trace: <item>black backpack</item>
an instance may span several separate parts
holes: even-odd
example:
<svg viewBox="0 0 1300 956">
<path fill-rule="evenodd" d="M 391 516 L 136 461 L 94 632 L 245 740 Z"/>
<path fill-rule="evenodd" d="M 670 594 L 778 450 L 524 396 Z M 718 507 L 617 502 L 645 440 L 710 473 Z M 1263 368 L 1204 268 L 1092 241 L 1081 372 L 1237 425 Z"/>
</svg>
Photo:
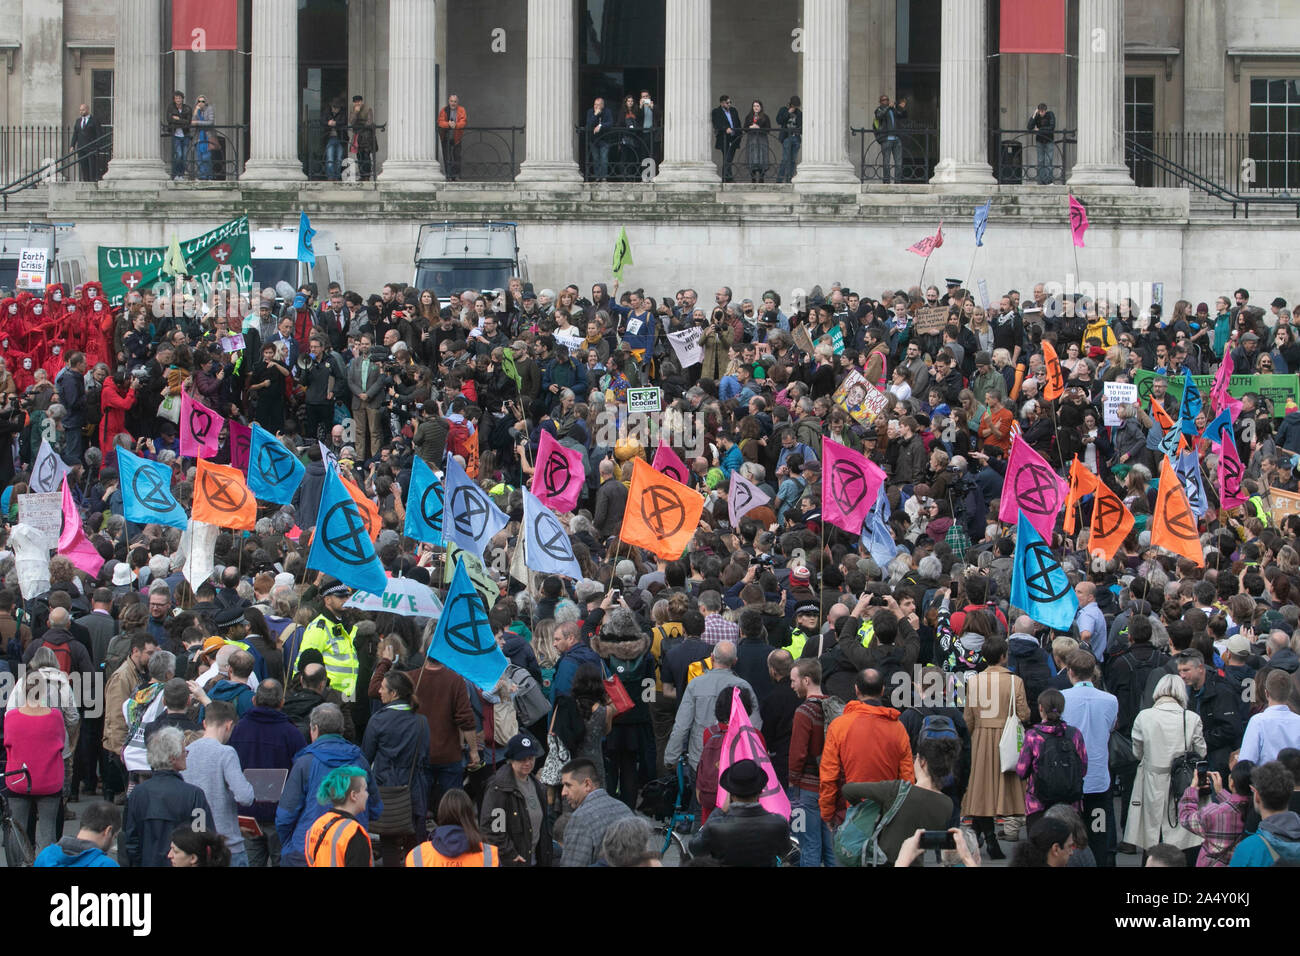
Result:
<svg viewBox="0 0 1300 956">
<path fill-rule="evenodd" d="M 1041 736 L 1043 741 L 1034 770 L 1035 796 L 1046 808 L 1058 803 L 1070 804 L 1083 799 L 1084 774 L 1083 765 L 1067 727 L 1063 722 L 1062 727 L 1068 733 L 1056 734 L 1045 733 Z"/>
<path fill-rule="evenodd" d="M 1121 683 L 1120 667 L 1128 671 L 1128 684 L 1119 700 L 1118 729 L 1126 733 L 1130 732 L 1135 718 L 1143 708 L 1143 700 L 1146 686 L 1152 673 L 1163 668 L 1171 660 L 1165 653 L 1148 644 L 1133 645 L 1116 660 L 1112 672 L 1112 684 Z M 1144 658 L 1136 656 L 1136 650 L 1145 646 L 1149 652 Z"/>
</svg>

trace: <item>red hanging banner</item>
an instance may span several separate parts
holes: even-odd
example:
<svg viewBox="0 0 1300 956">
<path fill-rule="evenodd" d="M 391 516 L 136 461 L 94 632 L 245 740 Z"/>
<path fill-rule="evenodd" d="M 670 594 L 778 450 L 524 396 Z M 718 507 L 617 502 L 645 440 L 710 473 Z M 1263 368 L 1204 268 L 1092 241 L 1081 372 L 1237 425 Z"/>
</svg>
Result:
<svg viewBox="0 0 1300 956">
<path fill-rule="evenodd" d="M 236 50 L 238 37 L 238 0 L 172 0 L 172 49 L 176 51 L 201 52 L 220 50 Z"/>
<path fill-rule="evenodd" d="M 1000 53 L 1065 54 L 1065 0 L 1000 0 Z"/>
</svg>

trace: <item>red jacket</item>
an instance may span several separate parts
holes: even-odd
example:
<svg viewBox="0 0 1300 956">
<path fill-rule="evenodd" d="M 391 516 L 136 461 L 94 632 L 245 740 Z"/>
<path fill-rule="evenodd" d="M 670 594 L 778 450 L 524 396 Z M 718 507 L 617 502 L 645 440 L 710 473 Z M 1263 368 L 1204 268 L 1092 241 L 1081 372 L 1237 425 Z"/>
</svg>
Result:
<svg viewBox="0 0 1300 956">
<path fill-rule="evenodd" d="M 454 122 L 449 120 L 447 107 L 443 106 L 438 115 L 438 128 L 444 131 L 454 128 L 453 141 L 457 144 L 461 143 L 467 122 L 467 113 L 463 106 L 457 106 Z"/>
<path fill-rule="evenodd" d="M 896 780 L 915 781 L 909 735 L 899 721 L 899 712 L 893 708 L 861 701 L 850 701 L 842 715 L 832 722 L 827 732 L 820 765 L 820 809 L 823 820 L 832 821 L 843 806 L 840 789 L 844 783 L 874 782 Z"/>
</svg>

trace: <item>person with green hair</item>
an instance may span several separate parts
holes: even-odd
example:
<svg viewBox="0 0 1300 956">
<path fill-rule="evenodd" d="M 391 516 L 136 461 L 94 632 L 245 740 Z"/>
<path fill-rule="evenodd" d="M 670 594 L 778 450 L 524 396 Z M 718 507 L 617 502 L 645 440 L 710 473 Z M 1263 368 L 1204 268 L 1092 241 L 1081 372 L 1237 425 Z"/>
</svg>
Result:
<svg viewBox="0 0 1300 956">
<path fill-rule="evenodd" d="M 366 771 L 357 765 L 335 767 L 323 778 L 316 794 L 317 802 L 331 807 L 317 819 L 307 834 L 305 851 L 308 867 L 369 867 L 374 864 L 371 838 L 356 816 L 365 809 L 368 797 Z"/>
</svg>

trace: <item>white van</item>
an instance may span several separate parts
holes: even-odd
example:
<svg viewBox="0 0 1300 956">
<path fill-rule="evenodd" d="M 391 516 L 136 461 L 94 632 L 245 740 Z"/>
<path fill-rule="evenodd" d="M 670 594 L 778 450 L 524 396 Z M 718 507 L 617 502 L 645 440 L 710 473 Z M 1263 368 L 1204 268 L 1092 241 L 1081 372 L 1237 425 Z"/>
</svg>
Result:
<svg viewBox="0 0 1300 956">
<path fill-rule="evenodd" d="M 516 223 L 501 221 L 445 221 L 422 224 L 417 239 L 413 284 L 420 289 L 434 289 L 445 299 L 452 291 L 504 289 L 513 275 L 528 280 L 527 261 L 519 254 Z"/>
<path fill-rule="evenodd" d="M 16 295 L 15 285 L 21 251 L 30 248 L 43 248 L 47 250 L 48 271 L 46 283 L 62 282 L 73 291 L 90 278 L 82 245 L 75 233 L 75 223 L 30 223 L 0 223 L 0 287 Z"/>
<path fill-rule="evenodd" d="M 254 283 L 262 288 L 275 288 L 280 281 L 289 284 L 296 291 L 303 283 L 316 282 L 320 301 L 325 301 L 328 283 L 337 282 L 346 289 L 340 245 L 328 230 L 318 230 L 314 238 L 316 261 L 314 266 L 298 261 L 298 228 L 294 226 L 280 229 L 259 229 L 252 232 L 250 239 Z"/>
</svg>

